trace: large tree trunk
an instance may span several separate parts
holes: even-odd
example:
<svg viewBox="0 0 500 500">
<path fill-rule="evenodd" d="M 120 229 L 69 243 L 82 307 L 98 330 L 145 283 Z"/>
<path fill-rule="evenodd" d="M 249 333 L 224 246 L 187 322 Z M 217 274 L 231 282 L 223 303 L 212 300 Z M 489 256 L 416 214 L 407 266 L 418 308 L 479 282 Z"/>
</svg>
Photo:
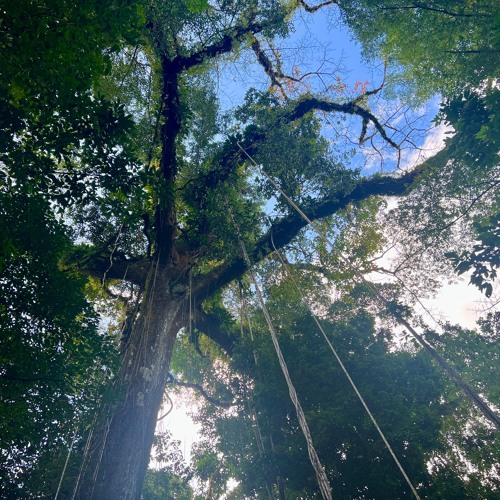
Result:
<svg viewBox="0 0 500 500">
<path fill-rule="evenodd" d="M 155 234 L 156 258 L 147 279 L 140 314 L 134 325 L 124 353 L 116 386 L 119 399 L 109 410 L 109 415 L 103 415 L 99 430 L 91 442 L 91 459 L 85 473 L 79 495 L 82 499 L 113 500 L 139 499 L 148 464 L 157 418 L 168 376 L 168 372 L 174 343 L 177 334 L 187 316 L 185 307 L 188 301 L 187 273 L 189 258 L 181 258 L 175 248 L 177 226 L 176 221 L 175 206 L 171 198 L 160 194 L 154 220 Z M 161 153 L 159 173 L 165 190 L 173 189 L 177 168 L 176 141 L 180 128 L 178 76 L 181 67 L 174 67 L 168 57 L 162 56 L 163 86 L 162 90 L 163 114 L 164 121 L 161 134 Z"/>
<path fill-rule="evenodd" d="M 171 264 L 162 266 L 157 263 L 153 266 L 147 281 L 141 311 L 132 329 L 130 339 L 125 350 L 116 384 L 116 400 L 108 405 L 91 439 L 89 457 L 87 457 L 83 476 L 78 487 L 76 498 L 104 500 L 139 499 L 148 464 L 157 418 L 168 376 L 168 371 L 175 339 L 185 317 L 187 296 L 185 287 L 179 279 L 179 270 Z"/>
</svg>

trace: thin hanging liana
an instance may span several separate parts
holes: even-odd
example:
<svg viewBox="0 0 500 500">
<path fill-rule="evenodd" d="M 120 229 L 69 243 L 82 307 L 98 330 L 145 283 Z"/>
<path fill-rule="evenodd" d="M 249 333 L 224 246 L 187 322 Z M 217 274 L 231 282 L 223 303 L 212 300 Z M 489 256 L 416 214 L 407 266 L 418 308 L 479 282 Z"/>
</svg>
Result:
<svg viewBox="0 0 500 500">
<path fill-rule="evenodd" d="M 324 330 L 309 304 L 306 301 L 304 295 L 300 289 L 281 254 L 274 244 L 272 237 L 271 240 L 276 254 L 282 265 L 293 283 L 301 298 L 302 303 L 308 308 L 311 315 L 326 342 L 333 354 L 335 358 L 356 394 L 362 405 L 375 427 L 382 439 L 386 447 L 416 499 L 421 500 L 414 486 L 392 448 L 386 437 L 353 380 L 333 345 Z"/>
<path fill-rule="evenodd" d="M 74 445 L 76 438 L 78 430 L 78 426 L 76 426 L 74 432 L 72 439 L 65 462 L 63 468 L 58 485 L 56 493 L 53 500 L 57 500 L 62 486 L 63 481 L 69 461 Z"/>
<path fill-rule="evenodd" d="M 287 384 L 291 400 L 296 410 L 298 420 L 306 441 L 309 457 L 316 474 L 316 476 L 321 493 L 324 500 L 332 500 L 331 487 L 324 468 L 321 463 L 315 449 L 307 422 L 295 389 L 291 380 L 287 366 L 281 351 L 275 331 L 256 278 L 245 246 L 228 201 L 227 196 L 225 196 L 225 201 L 239 241 L 244 259 L 248 267 L 249 273 L 256 290 L 257 296 L 270 331 L 273 344 L 278 357 L 279 363 Z"/>
</svg>

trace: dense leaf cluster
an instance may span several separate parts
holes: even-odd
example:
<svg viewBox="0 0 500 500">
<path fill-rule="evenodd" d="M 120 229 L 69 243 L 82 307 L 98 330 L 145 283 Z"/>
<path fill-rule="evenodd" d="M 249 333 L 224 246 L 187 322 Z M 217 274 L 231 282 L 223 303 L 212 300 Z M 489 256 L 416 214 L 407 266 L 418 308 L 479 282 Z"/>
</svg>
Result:
<svg viewBox="0 0 500 500">
<path fill-rule="evenodd" d="M 2 457 L 0 471 L 0 489 L 3 495 L 14 498 L 30 494 L 50 494 L 57 486 L 55 473 L 62 471 L 63 461 L 59 450 L 68 444 L 77 426 L 82 431 L 94 417 L 95 405 L 102 393 L 102 386 L 117 367 L 112 338 L 99 331 L 97 315 L 84 292 L 85 278 L 59 266 L 62 254 L 72 246 L 63 224 L 55 219 L 47 202 L 40 197 L 21 193 L 8 193 L 1 191 L 0 196 L 1 232 L 4 242 L 0 273 L 0 412 L 0 452 Z"/>
</svg>

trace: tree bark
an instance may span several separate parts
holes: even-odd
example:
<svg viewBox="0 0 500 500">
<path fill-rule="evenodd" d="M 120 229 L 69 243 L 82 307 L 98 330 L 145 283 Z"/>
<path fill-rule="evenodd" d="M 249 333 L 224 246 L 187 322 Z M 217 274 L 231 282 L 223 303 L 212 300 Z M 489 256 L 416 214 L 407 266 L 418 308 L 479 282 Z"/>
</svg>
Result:
<svg viewBox="0 0 500 500">
<path fill-rule="evenodd" d="M 81 481 L 76 486 L 76 499 L 123 500 L 140 498 L 141 491 L 150 455 L 157 418 L 168 376 L 168 371 L 175 339 L 186 318 L 186 309 L 188 297 L 185 277 L 175 264 L 161 265 L 158 260 L 151 268 L 147 282 L 141 311 L 132 329 L 130 339 L 123 354 L 120 370 L 115 383 L 115 400 L 105 407 L 97 430 L 92 435 L 88 455 L 85 459 L 84 470 Z"/>
</svg>

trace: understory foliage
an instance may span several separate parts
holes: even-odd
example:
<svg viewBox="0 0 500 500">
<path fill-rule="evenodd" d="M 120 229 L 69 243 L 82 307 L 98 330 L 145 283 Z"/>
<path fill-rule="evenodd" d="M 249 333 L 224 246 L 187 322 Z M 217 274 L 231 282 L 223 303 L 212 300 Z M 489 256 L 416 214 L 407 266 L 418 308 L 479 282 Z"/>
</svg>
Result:
<svg viewBox="0 0 500 500">
<path fill-rule="evenodd" d="M 409 341 L 395 350 L 394 332 L 375 326 L 375 319 L 365 312 L 351 314 L 349 319 L 337 320 L 333 303 L 332 314 L 326 313 L 320 322 L 327 337 L 334 347 L 406 472 L 423 496 L 430 498 L 453 496 L 464 498 L 488 498 L 499 489 L 496 430 L 487 428 L 456 387 L 430 361 L 424 352 L 416 352 Z M 231 359 L 202 345 L 201 352 L 196 352 L 188 336 L 182 336 L 173 365 L 181 378 L 198 383 L 211 397 L 205 399 L 197 390 L 198 409 L 193 418 L 201 427 L 201 438 L 194 450 L 195 474 L 207 488 L 221 495 L 229 478 L 235 478 L 240 482 L 229 498 L 266 498 L 270 489 L 276 493 L 280 480 L 291 498 L 317 498 L 317 486 L 314 471 L 308 459 L 305 441 L 273 348 L 268 329 L 254 297 L 246 297 L 250 314 L 241 316 L 242 338 Z M 280 345 L 310 428 L 316 450 L 327 470 L 336 495 L 340 497 L 395 498 L 412 497 L 409 488 L 307 308 L 290 297 L 290 283 L 281 283 L 269 303 Z M 444 335 L 429 331 L 425 335 L 483 395 L 492 401 L 498 400 L 498 313 L 489 315 L 477 331 L 465 330 L 456 325 L 446 324 Z"/>
<path fill-rule="evenodd" d="M 0 496 L 11 498 L 140 498 L 216 498 L 319 498 L 318 485 L 257 296 L 260 286 L 334 497 L 345 498 L 403 498 L 412 494 L 314 323 L 311 310 L 319 319 L 422 498 L 492 498 L 500 492 L 494 424 L 481 415 L 395 319 L 409 321 L 495 411 L 499 410 L 498 314 L 491 310 L 472 331 L 451 323 L 429 324 L 420 301 L 462 274 L 495 305 L 499 255 L 498 198 L 500 18 L 495 0 L 457 1 L 358 0 L 314 2 L 275 0 L 111 0 L 21 0 L 0 6 L 0 289 Z M 152 437 L 162 395 L 176 387 L 189 387 L 201 396 L 195 419 L 203 425 L 189 465 L 168 431 Z M 340 32 L 359 43 L 370 77 L 355 81 L 333 49 Z M 438 152 L 426 151 L 429 139 L 442 133 L 446 136 Z M 311 34 L 318 17 L 329 39 L 325 44 Z M 292 204 L 292 199 L 315 225 L 314 230 Z M 232 492 L 226 491 L 229 478 L 239 482 Z M 153 461 L 145 476 L 151 445 Z"/>
<path fill-rule="evenodd" d="M 80 275 L 60 267 L 60 259 L 71 247 L 72 243 L 63 224 L 55 219 L 51 209 L 42 197 L 19 192 L 14 193 L 1 191 L 1 230 L 5 243 L 0 278 L 0 361 L 1 365 L 0 386 L 1 395 L 0 404 L 0 442 L 1 456 L 0 489 L 6 498 L 18 498 L 20 486 L 34 495 L 46 495 L 55 493 L 58 479 L 53 472 L 61 470 L 66 459 L 65 448 L 72 442 L 77 430 L 82 431 L 93 421 L 96 406 L 105 393 L 107 383 L 117 363 L 114 341 L 110 335 L 99 331 L 97 314 L 85 294 L 85 279 Z"/>
</svg>

